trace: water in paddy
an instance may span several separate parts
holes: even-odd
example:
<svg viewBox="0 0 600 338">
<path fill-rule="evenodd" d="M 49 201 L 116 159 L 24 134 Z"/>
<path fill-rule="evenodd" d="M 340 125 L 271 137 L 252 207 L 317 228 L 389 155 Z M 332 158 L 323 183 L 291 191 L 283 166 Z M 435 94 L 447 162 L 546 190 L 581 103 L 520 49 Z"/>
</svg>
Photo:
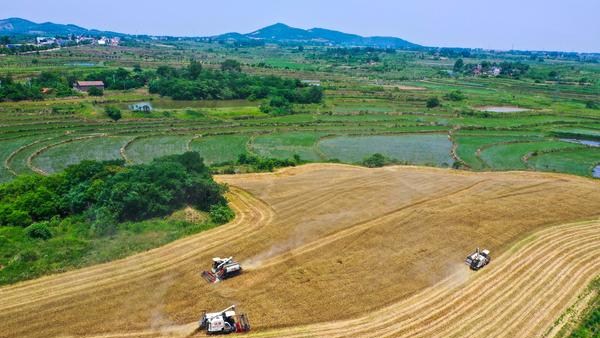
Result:
<svg viewBox="0 0 600 338">
<path fill-rule="evenodd" d="M 488 112 L 505 113 L 522 112 L 529 111 L 529 109 L 517 107 L 510 107 L 494 106 L 490 106 L 488 107 L 484 107 L 480 110 L 483 111 Z"/>
<path fill-rule="evenodd" d="M 592 175 L 596 178 L 600 178 L 600 165 L 598 165 L 593 169 Z"/>
<path fill-rule="evenodd" d="M 326 157 L 331 159 L 335 158 L 347 163 L 356 163 L 362 161 L 375 153 L 380 153 L 387 157 L 404 163 L 421 165 L 452 166 L 453 160 L 450 154 L 452 145 L 446 134 L 406 134 L 408 135 L 386 136 L 342 136 L 322 139 L 318 144 L 319 151 Z"/>
<path fill-rule="evenodd" d="M 561 139 L 561 141 L 567 142 L 580 144 L 592 147 L 600 147 L 600 141 L 589 140 L 579 139 Z"/>
</svg>

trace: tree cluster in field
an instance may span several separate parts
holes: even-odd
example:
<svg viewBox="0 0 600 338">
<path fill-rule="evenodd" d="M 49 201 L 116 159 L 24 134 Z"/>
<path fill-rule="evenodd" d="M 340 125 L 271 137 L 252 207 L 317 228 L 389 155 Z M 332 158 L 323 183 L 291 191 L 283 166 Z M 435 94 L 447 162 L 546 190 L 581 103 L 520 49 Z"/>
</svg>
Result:
<svg viewBox="0 0 600 338">
<path fill-rule="evenodd" d="M 240 62 L 233 60 L 226 60 L 221 65 L 221 70 L 205 70 L 200 63 L 193 61 L 185 68 L 179 69 L 163 65 L 155 71 L 144 71 L 138 65 L 131 71 L 121 68 L 96 71 L 86 74 L 82 79 L 90 81 L 103 81 L 106 89 L 117 90 L 137 89 L 149 84 L 150 93 L 155 93 L 178 100 L 189 100 L 268 99 L 267 103 L 261 107 L 263 111 L 273 114 L 290 113 L 292 103 L 304 104 L 319 103 L 323 100 L 323 91 L 321 87 L 307 85 L 296 79 L 287 79 L 275 76 L 254 76 L 243 73 Z M 72 83 L 81 79 L 72 74 L 65 75 L 55 72 L 44 72 L 26 82 L 18 82 L 9 77 L 0 78 L 0 101 L 41 100 L 48 96 L 63 97 L 75 94 L 71 87 Z M 90 96 L 101 96 L 105 93 L 100 89 L 91 87 L 88 92 Z"/>
<path fill-rule="evenodd" d="M 122 68 L 103 70 L 90 73 L 85 76 L 85 80 L 90 81 L 103 81 L 106 89 L 115 90 L 124 90 L 140 88 L 146 85 L 149 80 L 154 77 L 154 73 L 151 71 L 143 71 L 139 68 L 136 67 L 133 72 Z"/>
<path fill-rule="evenodd" d="M 322 102 L 323 92 L 320 87 L 309 86 L 296 79 L 287 79 L 275 76 L 254 76 L 241 72 L 241 65 L 237 61 L 227 60 L 221 64 L 221 70 L 204 70 L 199 63 L 192 61 L 187 68 L 181 69 L 165 66 L 159 67 L 156 72 L 156 78 L 149 83 L 149 92 L 179 100 L 217 100 L 240 99 L 256 100 L 269 98 L 269 103 L 262 108 L 264 112 L 273 113 L 289 112 L 289 105 L 293 103 L 307 104 Z"/>
<path fill-rule="evenodd" d="M 41 74 L 24 83 L 15 81 L 11 76 L 0 77 L 0 102 L 4 101 L 39 100 L 43 99 L 45 95 L 51 95 L 55 97 L 65 97 L 75 95 L 70 83 L 75 79 L 71 76 L 67 76 L 54 72 L 42 72 Z M 46 92 L 44 89 L 48 89 Z"/>
<path fill-rule="evenodd" d="M 362 47 L 345 48 L 341 47 L 339 48 L 329 48 L 320 53 L 308 55 L 307 58 L 310 59 L 324 60 L 337 62 L 352 63 L 362 63 L 381 62 L 381 56 L 387 54 L 396 54 L 396 50 L 391 48 L 386 49 L 380 48 L 367 47 L 361 48 Z"/>
<path fill-rule="evenodd" d="M 266 171 L 270 172 L 277 168 L 280 168 L 294 166 L 301 163 L 301 159 L 298 155 L 294 155 L 294 160 L 286 159 L 264 158 L 256 156 L 244 154 L 240 154 L 237 161 L 237 165 L 247 165 L 253 167 L 257 171 Z"/>
<path fill-rule="evenodd" d="M 221 209 L 215 209 L 215 206 L 225 206 L 226 202 L 223 196 L 226 188 L 216 183 L 198 153 L 189 152 L 181 155 L 174 155 L 156 159 L 148 164 L 125 166 L 123 161 L 110 161 L 106 162 L 86 161 L 69 167 L 62 173 L 45 176 L 21 176 L 10 182 L 0 186 L 0 226 L 16 226 L 27 227 L 31 237 L 43 238 L 49 236 L 44 229 L 46 222 L 73 216 L 82 216 L 88 219 L 95 233 L 104 234 L 114 232 L 118 223 L 125 221 L 138 221 L 170 214 L 174 211 L 188 205 L 204 211 L 215 210 L 221 218 L 227 218 L 227 213 Z"/>
</svg>

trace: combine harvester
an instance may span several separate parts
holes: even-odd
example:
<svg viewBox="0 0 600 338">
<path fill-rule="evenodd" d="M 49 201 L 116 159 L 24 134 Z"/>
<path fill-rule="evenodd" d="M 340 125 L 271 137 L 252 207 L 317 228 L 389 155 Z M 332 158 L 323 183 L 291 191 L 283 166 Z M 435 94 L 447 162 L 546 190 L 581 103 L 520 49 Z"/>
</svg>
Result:
<svg viewBox="0 0 600 338">
<path fill-rule="evenodd" d="M 250 331 L 250 327 L 246 314 L 237 315 L 235 309 L 235 305 L 234 305 L 220 312 L 210 313 L 205 313 L 200 320 L 198 330 L 206 330 L 206 334 L 220 334 L 241 333 Z"/>
<path fill-rule="evenodd" d="M 490 251 L 486 249 L 486 250 L 481 251 L 478 247 L 475 252 L 466 257 L 465 263 L 470 266 L 471 270 L 477 271 L 485 266 L 489 263 L 491 259 L 490 255 Z"/>
<path fill-rule="evenodd" d="M 210 283 L 217 283 L 223 280 L 239 275 L 242 271 L 241 265 L 237 262 L 233 260 L 233 257 L 222 259 L 224 258 L 215 257 L 213 259 L 213 263 L 211 271 L 203 271 L 201 275 L 206 280 Z"/>
</svg>

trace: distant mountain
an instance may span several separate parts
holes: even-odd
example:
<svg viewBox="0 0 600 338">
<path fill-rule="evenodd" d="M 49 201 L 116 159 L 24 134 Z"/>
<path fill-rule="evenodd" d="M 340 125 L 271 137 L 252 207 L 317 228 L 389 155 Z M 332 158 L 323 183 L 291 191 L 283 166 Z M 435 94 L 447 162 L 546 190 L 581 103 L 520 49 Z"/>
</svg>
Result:
<svg viewBox="0 0 600 338">
<path fill-rule="evenodd" d="M 52 36 L 61 35 L 68 35 L 72 34 L 77 35 L 110 35 L 117 36 L 126 34 L 122 34 L 111 32 L 105 32 L 97 30 L 91 30 L 70 24 L 66 25 L 62 24 L 57 24 L 49 22 L 43 23 L 35 23 L 31 21 L 19 18 L 10 18 L 8 19 L 0 20 L 0 36 L 5 35 L 11 36 L 20 35 Z"/>
<path fill-rule="evenodd" d="M 229 33 L 211 37 L 210 39 L 218 41 L 236 41 L 240 42 L 257 41 L 261 41 L 273 43 L 312 44 L 341 46 L 348 47 L 353 46 L 366 47 L 405 49 L 415 49 L 423 47 L 399 38 L 391 37 L 363 37 L 359 35 L 345 33 L 337 31 L 319 28 L 315 28 L 307 30 L 291 27 L 282 23 L 278 23 L 247 34 L 233 33 Z"/>
<path fill-rule="evenodd" d="M 211 37 L 204 37 L 203 40 L 248 43 L 273 43 L 327 45 L 349 47 L 369 47 L 403 49 L 417 49 L 422 47 L 399 38 L 391 37 L 364 37 L 332 30 L 317 28 L 307 30 L 291 27 L 282 23 L 278 23 L 246 34 L 234 33 L 229 33 Z M 6 35 L 11 36 L 39 36 L 89 35 L 97 36 L 101 35 L 112 36 L 129 36 L 128 34 L 108 32 L 85 28 L 70 24 L 38 23 L 19 18 L 0 19 L 0 36 Z"/>
</svg>

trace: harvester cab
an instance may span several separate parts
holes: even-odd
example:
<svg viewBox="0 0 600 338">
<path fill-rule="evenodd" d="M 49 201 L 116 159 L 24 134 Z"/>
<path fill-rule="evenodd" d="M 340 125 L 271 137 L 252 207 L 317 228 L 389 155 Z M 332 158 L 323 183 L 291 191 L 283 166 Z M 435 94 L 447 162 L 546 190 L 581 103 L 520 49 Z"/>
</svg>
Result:
<svg viewBox="0 0 600 338">
<path fill-rule="evenodd" d="M 225 279 L 233 277 L 239 275 L 242 271 L 241 265 L 237 262 L 233 260 L 233 257 L 225 258 L 214 257 L 211 271 L 202 271 L 202 277 L 210 283 L 217 283 Z"/>
<path fill-rule="evenodd" d="M 220 334 L 241 333 L 250 331 L 250 326 L 246 314 L 236 314 L 235 305 L 220 312 L 210 313 L 205 313 L 199 321 L 199 330 L 206 330 L 207 334 Z"/>
<path fill-rule="evenodd" d="M 466 258 L 465 262 L 471 269 L 472 270 L 476 271 L 482 268 L 488 264 L 490 264 L 489 263 L 491 259 L 490 255 L 490 251 L 486 249 L 481 251 L 477 247 L 476 251 L 471 254 Z"/>
</svg>

